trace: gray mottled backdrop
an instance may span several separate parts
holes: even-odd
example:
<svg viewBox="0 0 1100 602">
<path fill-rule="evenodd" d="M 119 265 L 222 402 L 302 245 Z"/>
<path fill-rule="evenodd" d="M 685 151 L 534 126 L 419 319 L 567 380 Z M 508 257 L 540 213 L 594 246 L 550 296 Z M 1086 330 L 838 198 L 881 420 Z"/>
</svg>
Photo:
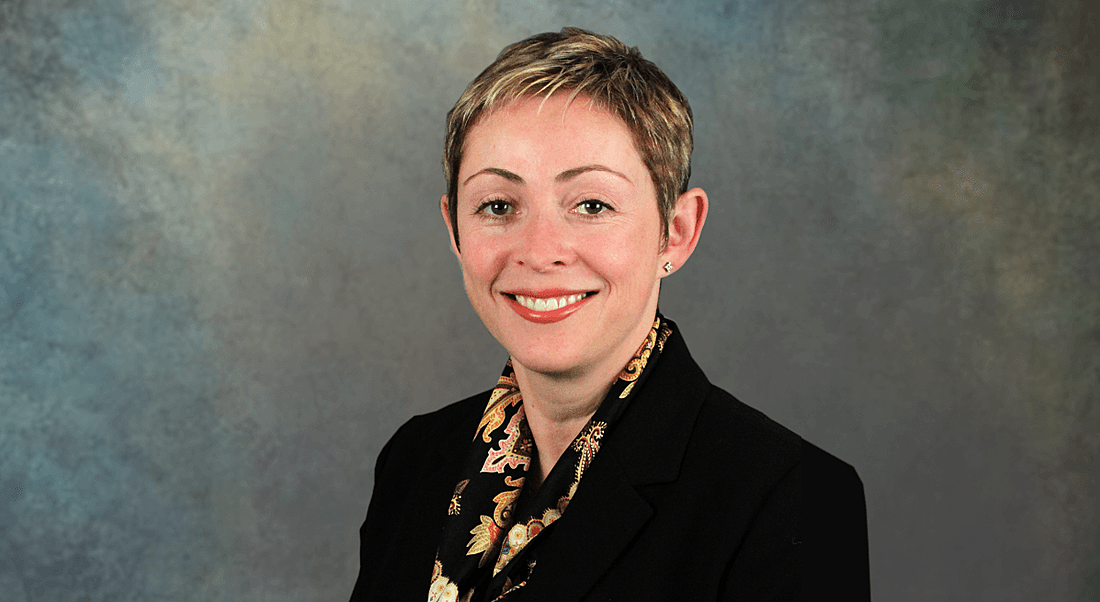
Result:
<svg viewBox="0 0 1100 602">
<path fill-rule="evenodd" d="M 346 599 L 357 571 L 357 528 L 366 512 L 376 451 L 404 419 L 492 386 L 506 356 L 469 307 L 438 211 L 443 116 L 465 85 L 506 43 L 574 24 L 616 35 L 662 66 L 690 97 L 698 119 L 694 183 L 707 189 L 714 204 L 696 256 L 666 284 L 661 302 L 714 382 L 858 467 L 867 491 L 873 588 L 877 600 L 1097 600 L 1100 596 L 1100 328 L 1100 15 L 1084 1 L 1002 2 L 963 0 L 766 1 L 578 0 L 546 4 L 529 0 L 370 1 L 366 0 L 0 0 L 0 596 L 5 602 L 194 600 L 199 601 Z"/>
</svg>

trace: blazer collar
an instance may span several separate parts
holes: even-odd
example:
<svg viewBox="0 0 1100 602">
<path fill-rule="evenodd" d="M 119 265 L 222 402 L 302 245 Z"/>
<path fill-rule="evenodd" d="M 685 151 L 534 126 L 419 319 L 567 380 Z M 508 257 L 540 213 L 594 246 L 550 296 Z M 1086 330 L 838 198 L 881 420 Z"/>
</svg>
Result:
<svg viewBox="0 0 1100 602">
<path fill-rule="evenodd" d="M 606 452 L 616 458 L 629 481 L 635 485 L 668 482 L 676 479 L 698 414 L 711 385 L 690 354 L 676 324 L 667 318 L 672 330 L 652 372 L 617 424 L 613 425 L 597 458 Z"/>
</svg>

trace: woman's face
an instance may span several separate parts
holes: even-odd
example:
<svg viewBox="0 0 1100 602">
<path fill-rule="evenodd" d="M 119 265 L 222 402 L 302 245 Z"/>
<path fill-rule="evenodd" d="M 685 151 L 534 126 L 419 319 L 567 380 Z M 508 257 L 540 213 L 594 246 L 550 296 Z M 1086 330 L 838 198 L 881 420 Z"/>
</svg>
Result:
<svg viewBox="0 0 1100 602">
<path fill-rule="evenodd" d="M 458 178 L 457 224 L 461 249 L 457 250 L 469 299 L 486 326 L 517 362 L 528 369 L 550 374 L 579 373 L 615 361 L 617 371 L 637 349 L 650 329 L 657 303 L 662 266 L 662 227 L 651 177 L 633 143 L 632 134 L 619 118 L 579 97 L 568 103 L 568 94 L 557 94 L 546 100 L 522 98 L 486 116 L 468 132 Z M 448 220 L 446 196 L 440 209 Z"/>
</svg>

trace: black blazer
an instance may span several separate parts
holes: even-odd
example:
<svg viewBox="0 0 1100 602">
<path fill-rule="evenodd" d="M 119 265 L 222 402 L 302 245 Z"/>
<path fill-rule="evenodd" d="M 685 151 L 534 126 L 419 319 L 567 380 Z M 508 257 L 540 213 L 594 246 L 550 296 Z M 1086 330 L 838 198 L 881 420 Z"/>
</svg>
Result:
<svg viewBox="0 0 1100 602">
<path fill-rule="evenodd" d="M 675 328 L 646 383 L 604 439 L 566 511 L 539 545 L 539 559 L 528 584 L 507 599 L 558 602 L 619 600 L 642 601 L 749 600 L 870 600 L 866 521 L 862 484 L 855 470 L 708 382 Z M 374 489 L 365 521 L 361 528 L 360 572 L 351 601 L 425 601 L 437 545 L 449 501 L 489 391 L 407 421 L 381 451 L 377 461 Z"/>
</svg>

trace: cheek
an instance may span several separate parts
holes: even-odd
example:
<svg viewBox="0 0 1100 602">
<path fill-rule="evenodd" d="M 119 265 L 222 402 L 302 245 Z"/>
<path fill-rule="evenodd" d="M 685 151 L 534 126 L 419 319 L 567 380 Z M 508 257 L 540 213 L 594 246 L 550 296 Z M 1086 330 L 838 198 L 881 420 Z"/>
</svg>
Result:
<svg viewBox="0 0 1100 602">
<path fill-rule="evenodd" d="M 646 235 L 644 231 L 626 231 L 617 236 L 602 236 L 595 239 L 587 246 L 589 263 L 601 272 L 604 278 L 614 286 L 626 289 L 639 289 L 639 292 L 647 291 L 656 278 L 654 267 L 658 251 L 659 239 Z"/>
<path fill-rule="evenodd" d="M 480 289 L 492 283 L 500 272 L 504 263 L 504 253 L 497 248 L 488 241 L 472 235 L 468 240 L 463 238 L 462 256 L 460 261 L 467 286 L 471 293 L 475 292 L 474 288 Z"/>
</svg>

